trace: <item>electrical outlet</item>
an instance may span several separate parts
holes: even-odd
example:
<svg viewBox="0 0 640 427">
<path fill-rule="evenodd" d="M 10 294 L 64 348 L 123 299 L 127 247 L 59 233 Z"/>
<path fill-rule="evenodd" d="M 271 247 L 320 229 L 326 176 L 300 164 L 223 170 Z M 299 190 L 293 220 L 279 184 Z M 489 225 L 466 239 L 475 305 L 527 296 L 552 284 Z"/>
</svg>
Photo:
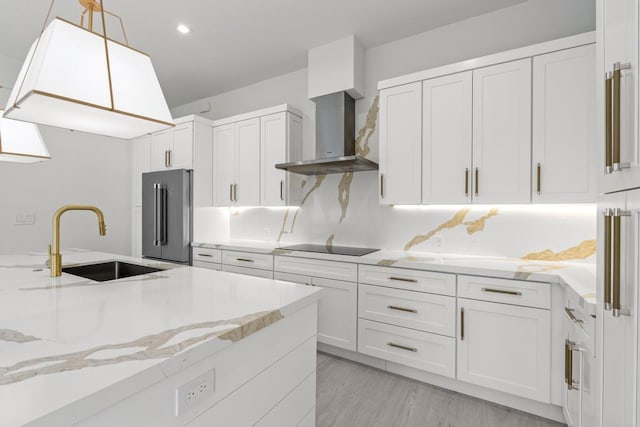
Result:
<svg viewBox="0 0 640 427">
<path fill-rule="evenodd" d="M 16 214 L 15 219 L 14 225 L 34 225 L 35 223 L 35 213 L 19 213 L 21 214 Z"/>
<path fill-rule="evenodd" d="M 444 244 L 444 239 L 442 235 L 436 235 L 434 238 L 435 242 L 435 246 L 438 248 L 442 248 L 442 247 Z"/>
<path fill-rule="evenodd" d="M 215 370 L 212 369 L 183 385 L 175 389 L 175 416 L 179 416 L 181 415 L 200 402 L 212 396 L 214 392 L 215 382 Z"/>
</svg>

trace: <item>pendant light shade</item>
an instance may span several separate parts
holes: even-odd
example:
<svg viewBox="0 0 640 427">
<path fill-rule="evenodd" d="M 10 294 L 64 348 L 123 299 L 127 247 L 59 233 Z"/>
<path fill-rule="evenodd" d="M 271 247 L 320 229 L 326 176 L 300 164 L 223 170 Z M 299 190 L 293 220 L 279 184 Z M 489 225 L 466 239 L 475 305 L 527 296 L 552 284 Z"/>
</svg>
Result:
<svg viewBox="0 0 640 427">
<path fill-rule="evenodd" d="M 0 110 L 0 161 L 4 161 L 24 163 L 32 163 L 44 161 L 50 158 L 49 153 L 42 139 L 40 132 L 36 125 L 30 123 L 7 119 L 2 116 L 2 110 Z"/>
<path fill-rule="evenodd" d="M 132 48 L 59 18 L 55 18 L 32 45 L 7 104 L 5 116 L 7 118 L 115 137 L 129 139 L 174 126 L 171 115 L 149 56 Z"/>
</svg>

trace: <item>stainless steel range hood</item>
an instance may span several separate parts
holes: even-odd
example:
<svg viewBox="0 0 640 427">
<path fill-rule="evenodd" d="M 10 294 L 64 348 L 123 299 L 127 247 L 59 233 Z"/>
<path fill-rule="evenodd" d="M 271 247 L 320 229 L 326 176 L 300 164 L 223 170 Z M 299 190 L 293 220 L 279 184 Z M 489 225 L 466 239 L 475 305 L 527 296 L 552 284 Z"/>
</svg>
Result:
<svg viewBox="0 0 640 427">
<path fill-rule="evenodd" d="M 345 92 L 339 92 L 321 96 L 312 99 L 316 105 L 316 159 L 289 163 L 275 164 L 276 168 L 303 175 L 313 175 L 378 170 L 378 164 L 361 156 L 356 154 L 355 137 L 355 100 Z"/>
</svg>

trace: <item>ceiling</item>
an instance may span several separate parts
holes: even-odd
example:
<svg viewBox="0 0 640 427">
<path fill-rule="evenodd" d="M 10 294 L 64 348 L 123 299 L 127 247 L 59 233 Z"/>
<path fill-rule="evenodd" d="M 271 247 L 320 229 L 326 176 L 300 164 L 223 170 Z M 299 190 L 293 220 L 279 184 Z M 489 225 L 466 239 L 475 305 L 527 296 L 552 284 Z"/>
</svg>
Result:
<svg viewBox="0 0 640 427">
<path fill-rule="evenodd" d="M 130 45 L 151 55 L 159 78 L 168 101 L 172 107 L 306 67 L 308 49 L 353 34 L 367 47 L 375 46 L 525 1 L 520 0 L 183 0 L 104 0 L 105 8 L 123 18 Z M 0 0 L 0 27 L 3 35 L 0 39 L 0 53 L 23 61 L 29 46 L 40 32 L 51 0 Z M 55 0 L 52 14 L 78 23 L 81 10 L 77 0 Z M 121 31 L 115 20 L 108 18 L 107 25 L 109 36 L 122 41 Z M 184 23 L 193 30 L 187 36 L 176 33 L 177 23 Z"/>
</svg>

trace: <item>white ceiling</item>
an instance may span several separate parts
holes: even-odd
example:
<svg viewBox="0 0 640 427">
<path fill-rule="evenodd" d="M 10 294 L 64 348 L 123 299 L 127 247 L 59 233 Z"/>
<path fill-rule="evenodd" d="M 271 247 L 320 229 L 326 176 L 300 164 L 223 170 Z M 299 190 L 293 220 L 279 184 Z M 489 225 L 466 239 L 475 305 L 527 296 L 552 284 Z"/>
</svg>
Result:
<svg viewBox="0 0 640 427">
<path fill-rule="evenodd" d="M 308 49 L 354 33 L 366 47 L 375 46 L 525 1 L 521 0 L 181 0 L 104 0 L 106 9 L 122 16 L 131 46 L 144 51 L 151 55 L 168 102 L 172 107 L 306 67 Z M 40 32 L 51 0 L 0 0 L 0 53 L 22 61 L 30 45 Z M 77 0 L 55 0 L 53 14 L 78 23 L 81 10 Z M 120 30 L 110 18 L 107 23 L 108 34 L 121 41 Z M 177 23 L 186 23 L 193 32 L 185 37 L 176 32 Z"/>
</svg>

